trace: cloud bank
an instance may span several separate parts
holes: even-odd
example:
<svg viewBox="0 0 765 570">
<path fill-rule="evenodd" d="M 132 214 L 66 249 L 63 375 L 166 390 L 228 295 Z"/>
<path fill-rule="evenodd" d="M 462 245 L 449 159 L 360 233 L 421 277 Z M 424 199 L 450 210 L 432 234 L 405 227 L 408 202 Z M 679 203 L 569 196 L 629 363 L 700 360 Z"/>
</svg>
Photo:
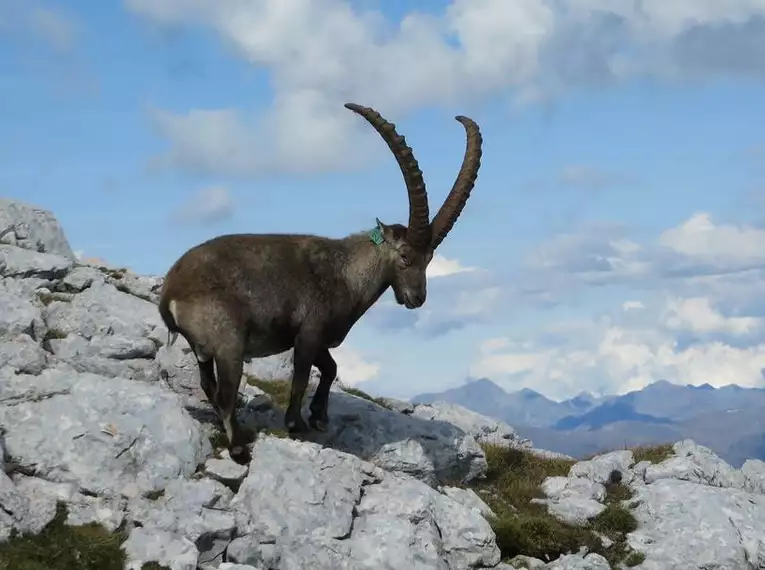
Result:
<svg viewBox="0 0 765 570">
<path fill-rule="evenodd" d="M 152 115 L 157 128 L 171 146 L 157 161 L 167 167 L 248 176 L 267 170 L 320 171 L 344 169 L 357 162 L 372 139 L 361 123 L 341 105 L 351 100 L 373 105 L 392 117 L 402 118 L 422 106 L 461 107 L 488 97 L 502 96 L 517 103 L 549 100 L 571 89 L 615 84 L 637 78 L 656 78 L 669 81 L 700 80 L 732 75 L 762 78 L 765 74 L 765 0 L 720 0 L 619 2 L 605 0 L 454 0 L 438 13 L 407 12 L 398 22 L 387 19 L 380 12 L 343 0 L 263 0 L 255 2 L 236 0 L 125 0 L 126 7 L 156 26 L 193 26 L 210 29 L 245 62 L 269 72 L 274 97 L 267 108 L 248 111 L 233 109 L 155 110 Z M 590 174 L 571 172 L 574 180 Z"/>
</svg>

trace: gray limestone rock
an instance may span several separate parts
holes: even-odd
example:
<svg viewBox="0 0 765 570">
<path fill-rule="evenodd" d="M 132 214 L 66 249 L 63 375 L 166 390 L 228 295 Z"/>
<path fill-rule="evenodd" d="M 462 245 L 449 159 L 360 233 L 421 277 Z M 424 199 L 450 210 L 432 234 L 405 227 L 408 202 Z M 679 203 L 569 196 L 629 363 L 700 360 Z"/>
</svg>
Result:
<svg viewBox="0 0 765 570">
<path fill-rule="evenodd" d="M 49 360 L 49 354 L 43 349 L 41 345 L 26 334 L 18 335 L 0 339 L 0 369 L 12 370 L 16 373 L 31 374 L 35 375 L 39 374 L 48 366 Z"/>
<path fill-rule="evenodd" d="M 100 286 L 93 285 L 81 293 L 76 295 L 70 303 L 55 303 L 45 308 L 44 316 L 49 328 L 68 334 L 74 333 L 88 339 L 98 336 L 104 337 L 114 335 L 136 339 L 147 338 L 157 326 L 162 323 L 155 304 L 118 290 L 111 285 L 105 284 Z"/>
<path fill-rule="evenodd" d="M 249 473 L 232 502 L 240 532 L 247 536 L 246 543 L 241 539 L 233 542 L 228 552 L 234 562 L 253 564 L 273 564 L 278 561 L 278 568 L 298 568 L 312 559 L 312 568 L 380 568 L 441 568 L 445 570 L 490 567 L 499 563 L 499 554 L 492 529 L 476 509 L 466 507 L 409 476 L 389 473 L 354 456 L 308 443 L 261 436 L 255 444 Z"/>
<path fill-rule="evenodd" d="M 518 435 L 512 427 L 501 421 L 492 419 L 458 405 L 442 401 L 438 401 L 431 404 L 420 404 L 415 406 L 412 415 L 424 419 L 446 421 L 458 427 L 475 438 L 480 443 L 527 449 L 531 448 L 530 441 Z"/>
<path fill-rule="evenodd" d="M 10 243 L 21 248 L 37 252 L 44 252 L 59 255 L 73 260 L 75 256 L 58 221 L 51 212 L 19 201 L 0 198 L 0 232 L 10 228 L 14 228 L 2 238 L 2 243 Z"/>
<path fill-rule="evenodd" d="M 330 421 L 327 433 L 312 433 L 307 437 L 312 441 L 355 455 L 389 471 L 408 474 L 432 486 L 453 481 L 469 482 L 485 475 L 488 466 L 483 451 L 472 436 L 453 424 L 446 421 L 420 418 L 399 413 L 382 407 L 377 403 L 341 392 L 333 392 L 330 397 L 329 411 Z M 311 392 L 306 400 L 303 413 L 307 415 Z"/>
<path fill-rule="evenodd" d="M 193 542 L 189 539 L 171 532 L 154 529 L 139 528 L 132 529 L 128 538 L 123 544 L 123 549 L 126 553 L 127 561 L 126 570 L 141 570 L 143 565 L 148 562 L 156 562 L 173 570 L 196 570 L 199 553 Z"/>
<path fill-rule="evenodd" d="M 219 482 L 209 479 L 189 480 L 177 479 L 169 482 L 161 496 L 154 500 L 143 497 L 137 497 L 131 500 L 128 506 L 129 519 L 133 522 L 139 523 L 143 528 L 160 530 L 183 536 L 192 541 L 201 550 L 206 543 L 218 538 L 231 540 L 236 527 L 233 514 L 227 510 L 233 495 L 232 491 Z"/>
<path fill-rule="evenodd" d="M 48 280 L 63 277 L 73 265 L 72 260 L 53 254 L 35 252 L 8 245 L 0 245 L 0 276 L 7 278 L 40 278 Z"/>
<path fill-rule="evenodd" d="M 670 478 L 677 479 L 719 487 L 742 489 L 746 487 L 746 475 L 741 471 L 734 468 L 715 454 L 709 448 L 697 444 L 690 440 L 684 440 L 673 445 L 675 456 L 657 465 L 651 465 L 646 468 L 644 477 L 645 483 L 652 483 L 661 479 Z"/>
<path fill-rule="evenodd" d="M 40 476 L 52 481 L 76 483 L 83 492 L 107 495 L 118 494 L 130 496 L 163 488 L 169 481 L 181 476 L 190 476 L 211 452 L 209 441 L 202 436 L 198 426 L 181 406 L 177 396 L 157 386 L 118 378 L 109 379 L 91 374 L 80 374 L 57 370 L 48 370 L 38 375 L 0 375 L 0 424 L 6 429 L 5 442 L 7 453 L 22 466 L 34 470 Z"/>
<path fill-rule="evenodd" d="M 640 503 L 634 511 L 639 523 L 639 529 L 628 536 L 628 543 L 633 549 L 644 553 L 646 558 L 640 569 L 659 570 L 688 568 L 753 569 L 765 567 L 765 535 L 762 530 L 765 526 L 765 496 L 729 488 L 705 485 L 672 478 L 665 478 L 648 485 L 636 487 L 635 501 Z"/>
<path fill-rule="evenodd" d="M 35 296 L 33 287 L 22 282 L 27 280 L 2 279 L 0 283 L 0 338 L 13 337 L 24 334 L 38 341 L 42 340 L 47 330 L 42 313 L 43 306 Z"/>
</svg>

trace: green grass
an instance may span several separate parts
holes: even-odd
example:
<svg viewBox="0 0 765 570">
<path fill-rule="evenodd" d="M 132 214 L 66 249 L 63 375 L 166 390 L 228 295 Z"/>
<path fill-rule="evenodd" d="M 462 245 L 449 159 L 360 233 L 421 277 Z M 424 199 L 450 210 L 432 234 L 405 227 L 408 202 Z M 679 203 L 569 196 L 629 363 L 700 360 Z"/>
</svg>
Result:
<svg viewBox="0 0 765 570">
<path fill-rule="evenodd" d="M 633 494 L 632 490 L 627 486 L 620 483 L 616 484 L 614 483 L 608 483 L 605 485 L 606 489 L 606 498 L 605 500 L 606 504 L 615 503 L 628 500 L 632 498 Z"/>
<path fill-rule="evenodd" d="M 127 532 L 120 529 L 113 533 L 97 523 L 75 526 L 65 524 L 68 514 L 65 504 L 58 502 L 55 517 L 38 535 L 23 535 L 14 532 L 8 541 L 0 545 L 0 570 L 123 570 L 126 560 L 126 554 L 121 547 L 128 536 Z M 156 562 L 148 562 L 141 565 L 141 570 L 171 570 L 167 567 Z"/>
<path fill-rule="evenodd" d="M 271 397 L 275 405 L 285 410 L 289 403 L 291 388 L 291 384 L 289 381 L 277 380 L 264 380 L 251 376 L 247 375 L 245 376 L 247 383 L 260 389 Z M 387 409 L 391 409 L 383 398 L 377 398 L 357 388 L 342 386 L 343 391 L 354 396 L 373 402 L 382 407 Z"/>
<path fill-rule="evenodd" d="M 634 460 L 636 464 L 642 461 L 648 461 L 655 464 L 661 463 L 674 455 L 674 452 L 672 444 L 661 444 L 663 445 L 645 446 L 639 446 L 632 449 Z"/>
<path fill-rule="evenodd" d="M 58 504 L 55 518 L 37 535 L 16 535 L 0 546 L 0 570 L 122 570 L 125 562 L 125 552 L 120 548 L 127 536 L 122 532 L 111 533 L 102 526 L 95 523 L 79 526 L 69 526 L 65 524 L 67 513 L 66 506 Z"/>
<path fill-rule="evenodd" d="M 360 389 L 352 387 L 343 387 L 343 391 L 354 396 L 365 399 L 378 405 L 386 409 L 391 409 L 391 407 L 387 404 L 383 398 L 374 397 Z"/>
<path fill-rule="evenodd" d="M 530 503 L 533 498 L 545 498 L 540 486 L 547 477 L 566 476 L 575 461 L 570 460 L 542 458 L 523 450 L 505 448 L 492 445 L 484 445 L 488 466 L 487 478 L 471 485 L 493 510 L 496 515 L 490 522 L 495 532 L 498 545 L 505 561 L 520 554 L 549 561 L 569 552 L 576 552 L 583 546 L 604 556 L 612 566 L 628 558 L 632 553 L 625 541 L 625 535 L 637 528 L 637 522 L 632 514 L 621 502 L 632 497 L 629 488 L 617 482 L 607 485 L 606 507 L 599 515 L 583 526 L 568 525 L 549 514 L 545 505 Z M 597 533 L 603 534 L 614 542 L 610 547 L 604 547 Z"/>
<path fill-rule="evenodd" d="M 625 566 L 629 567 L 633 567 L 643 563 L 645 560 L 645 555 L 641 552 L 633 551 L 628 555 L 624 561 Z"/>
<path fill-rule="evenodd" d="M 225 448 L 228 446 L 228 439 L 224 431 L 216 427 L 210 432 L 209 439 L 210 443 L 214 450 L 217 450 Z"/>
<path fill-rule="evenodd" d="M 260 389 L 270 396 L 275 405 L 286 410 L 289 403 L 291 388 L 291 383 L 287 381 L 275 380 L 262 380 L 252 376 L 246 376 L 247 383 Z"/>
<path fill-rule="evenodd" d="M 150 500 L 155 501 L 164 496 L 164 489 L 159 489 L 161 490 L 155 490 L 146 492 L 143 496 L 147 499 Z"/>
<path fill-rule="evenodd" d="M 53 328 L 49 328 L 44 336 L 43 341 L 55 339 L 63 339 L 67 337 L 68 333 L 65 332 L 59 329 Z"/>
</svg>

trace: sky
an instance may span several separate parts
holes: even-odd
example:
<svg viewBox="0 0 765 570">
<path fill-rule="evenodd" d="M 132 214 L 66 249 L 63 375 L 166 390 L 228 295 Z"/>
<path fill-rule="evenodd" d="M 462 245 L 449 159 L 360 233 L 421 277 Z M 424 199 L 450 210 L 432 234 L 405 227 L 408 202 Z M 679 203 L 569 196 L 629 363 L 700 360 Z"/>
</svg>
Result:
<svg viewBox="0 0 765 570">
<path fill-rule="evenodd" d="M 406 398 L 487 377 L 509 391 L 527 387 L 558 401 L 580 393 L 619 394 L 661 379 L 686 384 L 765 386 L 765 20 L 765 0 L 417 0 L 114 0 L 0 0 L 0 194 L 54 212 L 78 255 L 160 276 L 189 248 L 215 235 L 240 232 L 298 232 L 339 237 L 373 227 L 375 221 L 407 223 L 408 203 L 398 167 L 386 145 L 364 120 L 342 107 L 350 101 L 377 108 L 408 139 L 423 170 L 433 213 L 451 187 L 464 152 L 465 134 L 455 115 L 467 115 L 479 123 L 484 141 L 481 171 L 466 208 L 430 264 L 427 304 L 412 312 L 396 304 L 390 291 L 360 320 L 336 354 L 341 380 L 377 394 Z"/>
</svg>

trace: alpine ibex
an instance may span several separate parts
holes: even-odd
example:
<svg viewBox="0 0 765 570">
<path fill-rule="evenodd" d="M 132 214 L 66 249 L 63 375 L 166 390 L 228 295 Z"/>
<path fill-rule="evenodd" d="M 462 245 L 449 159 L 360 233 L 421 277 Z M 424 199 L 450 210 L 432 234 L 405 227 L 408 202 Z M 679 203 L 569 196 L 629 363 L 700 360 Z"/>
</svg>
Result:
<svg viewBox="0 0 765 570">
<path fill-rule="evenodd" d="M 431 223 L 426 189 L 421 171 L 411 149 L 391 124 L 371 108 L 349 103 L 344 106 L 365 118 L 388 144 L 401 169 L 409 197 L 409 225 L 376 223 L 373 229 L 336 239 L 313 235 L 281 234 L 243 234 L 219 236 L 196 246 L 182 255 L 168 271 L 161 292 L 159 311 L 174 340 L 179 332 L 189 343 L 198 361 L 202 388 L 219 415 L 227 434 L 231 458 L 240 463 L 249 463 L 250 455 L 234 412 L 245 359 L 273 355 L 294 348 L 294 367 L 289 404 L 284 419 L 290 434 L 308 431 L 300 410 L 313 365 L 320 371 L 320 381 L 311 403 L 309 423 L 314 430 L 327 430 L 329 389 L 337 374 L 337 366 L 328 349 L 338 347 L 356 322 L 390 286 L 398 303 L 411 310 L 422 306 L 426 299 L 426 269 L 437 247 L 447 235 L 460 214 L 474 186 L 480 165 L 482 138 L 478 125 L 466 116 L 455 117 L 466 128 L 466 151 L 454 186 Z"/>
</svg>

